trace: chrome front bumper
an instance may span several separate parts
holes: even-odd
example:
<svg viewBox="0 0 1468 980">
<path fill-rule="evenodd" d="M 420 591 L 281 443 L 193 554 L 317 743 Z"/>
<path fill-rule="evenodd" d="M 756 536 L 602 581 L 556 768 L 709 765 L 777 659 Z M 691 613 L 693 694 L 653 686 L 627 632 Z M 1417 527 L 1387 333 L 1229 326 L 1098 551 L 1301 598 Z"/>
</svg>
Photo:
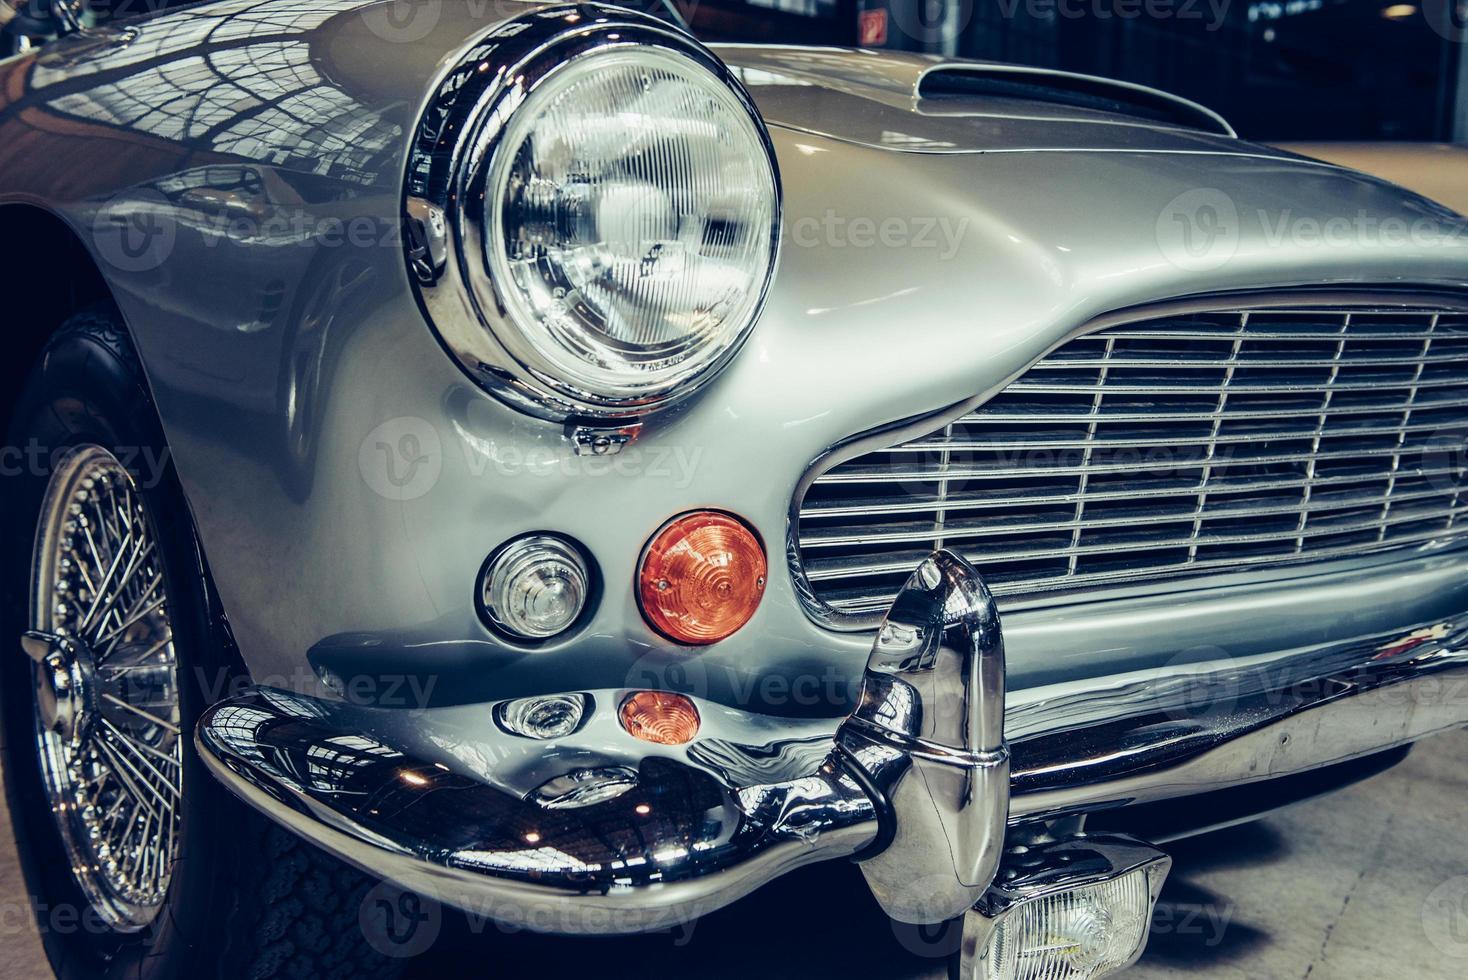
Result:
<svg viewBox="0 0 1468 980">
<path fill-rule="evenodd" d="M 938 923 L 983 904 L 1012 828 L 1291 775 L 1386 750 L 1468 722 L 1468 615 L 1281 655 L 1112 678 L 1086 689 L 1005 705 L 1002 634 L 991 595 L 963 560 L 939 552 L 921 565 L 894 604 L 873 648 L 857 710 L 840 722 L 779 719 L 700 701 L 700 734 L 687 745 L 666 748 L 635 740 L 620 727 L 618 708 L 630 691 L 583 691 L 589 708 L 575 733 L 540 743 L 500 730 L 485 705 L 412 710 L 365 707 L 262 688 L 210 708 L 196 732 L 201 756 L 226 786 L 280 824 L 379 877 L 507 924 L 553 933 L 616 934 L 655 930 L 691 921 L 806 863 L 843 857 L 858 859 L 880 903 L 897 920 Z M 619 774 L 627 790 L 588 806 L 566 806 L 543 789 L 608 771 Z"/>
</svg>

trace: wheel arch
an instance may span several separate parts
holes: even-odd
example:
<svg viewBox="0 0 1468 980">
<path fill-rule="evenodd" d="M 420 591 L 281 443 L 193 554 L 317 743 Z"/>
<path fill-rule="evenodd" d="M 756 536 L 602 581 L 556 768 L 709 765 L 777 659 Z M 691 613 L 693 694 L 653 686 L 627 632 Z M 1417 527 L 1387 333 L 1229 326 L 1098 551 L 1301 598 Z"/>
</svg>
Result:
<svg viewBox="0 0 1468 980">
<path fill-rule="evenodd" d="M 21 202 L 0 203 L 0 239 L 11 247 L 0 266 L 0 309 L 4 310 L 0 339 L 0 432 L 8 428 L 16 401 L 27 377 L 47 340 L 69 317 L 88 306 L 115 299 L 97 263 L 79 235 L 62 218 L 43 206 Z"/>
<path fill-rule="evenodd" d="M 55 212 L 37 203 L 0 201 L 0 240 L 11 244 L 13 249 L 0 263 L 0 439 L 8 430 L 25 382 L 50 338 L 75 314 L 99 303 L 118 304 L 99 264 L 80 235 Z M 196 534 L 195 546 L 202 571 L 216 637 L 232 667 L 247 672 L 228 628 L 207 559 Z M 136 347 L 131 329 L 119 308 L 117 317 Z"/>
</svg>

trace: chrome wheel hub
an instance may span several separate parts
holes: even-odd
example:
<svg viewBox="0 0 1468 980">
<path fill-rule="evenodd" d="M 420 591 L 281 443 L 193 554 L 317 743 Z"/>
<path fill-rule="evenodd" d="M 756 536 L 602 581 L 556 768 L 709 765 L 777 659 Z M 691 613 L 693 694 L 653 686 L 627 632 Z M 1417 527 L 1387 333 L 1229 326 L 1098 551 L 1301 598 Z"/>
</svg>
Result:
<svg viewBox="0 0 1468 980">
<path fill-rule="evenodd" d="M 36 704 L 40 725 L 65 740 L 75 740 L 81 735 L 80 724 L 94 716 L 96 708 L 93 659 L 89 648 L 69 638 L 32 632 L 27 634 L 28 650 L 37 661 L 36 680 Z"/>
<path fill-rule="evenodd" d="M 106 924 L 119 931 L 138 931 L 155 920 L 166 895 L 176 853 L 182 785 L 182 738 L 177 665 L 156 538 L 130 475 L 111 453 L 95 445 L 77 448 L 51 477 L 41 512 L 32 577 L 32 627 L 20 641 L 33 663 L 36 743 L 47 797 L 77 883 Z"/>
</svg>

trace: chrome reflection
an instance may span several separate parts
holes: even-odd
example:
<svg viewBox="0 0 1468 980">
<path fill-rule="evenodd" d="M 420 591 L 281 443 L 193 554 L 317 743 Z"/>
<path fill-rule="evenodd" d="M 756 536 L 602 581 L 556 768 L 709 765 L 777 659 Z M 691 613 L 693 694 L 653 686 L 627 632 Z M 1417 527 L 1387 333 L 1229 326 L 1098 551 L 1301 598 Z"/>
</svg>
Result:
<svg viewBox="0 0 1468 980">
<path fill-rule="evenodd" d="M 20 644 L 34 662 L 35 736 L 44 788 L 74 877 L 87 901 L 108 926 L 124 933 L 144 929 L 156 919 L 167 894 L 177 852 L 183 784 L 182 723 L 177 665 L 161 560 L 151 521 L 130 475 L 114 455 L 98 445 L 78 446 L 52 476 L 43 502 L 33 570 L 32 627 Z"/>
<path fill-rule="evenodd" d="M 112 127 L 137 137 L 173 141 L 198 140 L 216 153 L 364 185 L 372 184 L 386 157 L 399 151 L 404 133 L 322 74 L 318 57 L 302 39 L 332 19 L 359 11 L 360 0 L 231 0 L 205 8 L 173 11 L 169 17 L 130 27 L 124 46 L 82 47 L 89 57 L 78 57 L 68 44 L 45 49 L 32 68 L 30 87 L 49 113 L 88 124 Z"/>
<path fill-rule="evenodd" d="M 523 796 L 464 774 L 442 760 L 411 755 L 388 746 L 423 724 L 404 711 L 356 708 L 263 689 L 211 709 L 201 723 L 198 738 L 209 766 L 246 800 L 339 856 L 402 883 L 511 924 L 573 932 L 632 932 L 662 927 L 706 913 L 800 863 L 852 854 L 871 841 L 871 808 L 858 784 L 828 762 L 804 778 L 766 785 L 749 795 L 691 764 L 670 758 L 646 757 L 635 767 L 575 767 Z M 396 731 L 392 738 L 370 736 L 354 725 L 369 715 Z"/>
<path fill-rule="evenodd" d="M 858 855 L 873 887 L 895 911 L 927 923 L 960 913 L 989 885 L 1005 824 L 1031 823 L 1289 775 L 1378 752 L 1468 722 L 1468 615 L 1251 663 L 1202 665 L 1190 688 L 1164 673 L 1048 698 L 1021 691 L 1009 716 L 1012 780 L 1003 779 L 1002 639 L 988 590 L 955 558 L 938 554 L 914 578 L 873 651 L 862 705 L 846 721 L 800 721 L 700 702 L 704 726 L 689 745 L 652 747 L 622 732 L 616 709 L 633 691 L 571 692 L 588 703 L 580 727 L 566 737 L 531 743 L 502 731 L 484 705 L 406 710 L 325 701 L 263 688 L 208 710 L 197 734 L 205 762 L 228 787 L 267 815 L 333 853 L 398 883 L 511 925 L 561 933 L 616 934 L 660 929 L 708 913 L 805 863 Z M 1231 699 L 1215 696 L 1252 668 L 1262 671 Z M 1213 699 L 1189 708 L 1188 690 Z"/>
<path fill-rule="evenodd" d="M 627 767 L 607 768 L 578 769 L 547 781 L 531 793 L 530 798 L 544 809 L 576 809 L 612 800 L 635 788 L 638 784 L 638 774 Z"/>
<path fill-rule="evenodd" d="M 865 858 L 861 868 L 886 913 L 903 922 L 940 922 L 968 909 L 991 882 L 1002 850 L 1009 803 L 1009 755 L 1004 741 L 1005 667 L 1001 627 L 995 600 L 972 565 L 950 552 L 939 551 L 921 563 L 898 594 L 878 634 L 866 670 L 859 706 L 836 733 L 837 746 L 848 760 L 869 745 L 892 747 L 897 753 L 863 773 L 889 807 L 890 843 L 881 853 Z M 910 886 L 915 878 L 926 883 L 919 893 Z"/>
</svg>

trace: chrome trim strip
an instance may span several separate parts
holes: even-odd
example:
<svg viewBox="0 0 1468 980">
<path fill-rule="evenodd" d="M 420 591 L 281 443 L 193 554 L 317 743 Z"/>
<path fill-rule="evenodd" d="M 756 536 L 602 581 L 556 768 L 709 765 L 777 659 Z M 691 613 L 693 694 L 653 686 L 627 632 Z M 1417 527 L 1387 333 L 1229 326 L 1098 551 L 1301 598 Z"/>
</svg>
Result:
<svg viewBox="0 0 1468 980">
<path fill-rule="evenodd" d="M 1468 650 L 1452 649 L 1416 657 L 1377 671 L 1369 666 L 1239 700 L 1221 723 L 1208 717 L 1212 708 L 1153 716 L 1163 727 L 1151 730 L 1138 718 L 1125 727 L 1132 732 L 1146 731 L 1148 740 L 1129 746 L 1099 740 L 1105 727 L 1048 736 L 1027 745 L 1027 769 L 1014 788 L 1012 819 L 1048 819 L 1180 797 L 1271 780 L 1357 759 L 1416 741 L 1433 734 L 1468 725 Z M 1272 720 L 1258 721 L 1261 712 L 1273 712 Z M 1054 761 L 1041 761 L 1047 751 Z"/>
<path fill-rule="evenodd" d="M 800 555 L 799 524 L 805 497 L 816 479 L 840 464 L 867 453 L 885 449 L 938 431 L 997 395 L 1056 350 L 1075 339 L 1113 326 L 1186 314 L 1281 308 L 1299 311 L 1348 307 L 1359 312 L 1429 309 L 1468 313 L 1468 296 L 1454 291 L 1383 286 L 1346 289 L 1308 287 L 1195 295 L 1109 312 L 1064 333 L 1038 356 L 971 398 L 928 415 L 903 420 L 860 434 L 835 445 L 813 460 L 797 485 L 786 520 L 786 555 L 793 588 L 807 616 L 821 627 L 842 633 L 872 630 L 881 618 L 877 612 L 851 613 L 835 609 L 817 596 Z M 1397 546 L 1327 564 L 1307 561 L 1273 566 L 1271 578 L 1286 580 L 1406 559 L 1426 551 Z M 1149 595 L 1204 588 L 1229 577 L 1209 575 L 1206 569 L 1202 575 L 1177 577 L 1130 587 L 1126 595 Z M 1107 598 L 1109 582 L 1096 586 L 1057 590 L 1025 605 L 1058 604 L 1074 596 L 1090 601 Z"/>
</svg>

